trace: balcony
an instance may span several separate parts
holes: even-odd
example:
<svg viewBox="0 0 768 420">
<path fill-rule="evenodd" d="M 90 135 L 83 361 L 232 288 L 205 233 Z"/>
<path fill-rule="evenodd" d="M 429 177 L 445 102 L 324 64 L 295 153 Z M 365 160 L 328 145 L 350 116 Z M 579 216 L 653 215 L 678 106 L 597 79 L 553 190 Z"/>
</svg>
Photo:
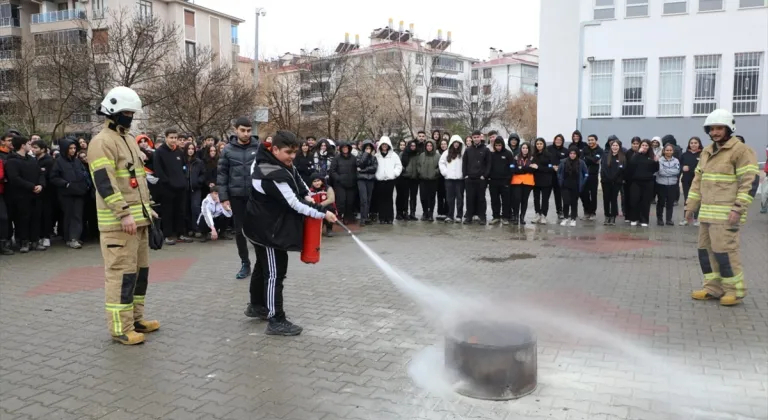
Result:
<svg viewBox="0 0 768 420">
<path fill-rule="evenodd" d="M 21 50 L 3 50 L 5 51 L 0 51 L 0 61 L 7 60 L 11 60 L 20 59 L 21 57 Z"/>
<path fill-rule="evenodd" d="M 20 20 L 19 18 L 9 17 L 2 17 L 4 18 L 0 18 L 0 28 L 11 27 L 16 27 L 16 28 L 20 27 Z"/>
<path fill-rule="evenodd" d="M 459 87 L 457 86 L 446 86 L 434 85 L 430 89 L 434 92 L 438 92 L 455 93 L 459 91 Z"/>
<path fill-rule="evenodd" d="M 32 14 L 32 24 L 40 24 L 60 22 L 84 19 L 86 19 L 87 15 L 85 10 L 71 9 L 66 10 L 56 11 L 36 14 Z"/>
</svg>

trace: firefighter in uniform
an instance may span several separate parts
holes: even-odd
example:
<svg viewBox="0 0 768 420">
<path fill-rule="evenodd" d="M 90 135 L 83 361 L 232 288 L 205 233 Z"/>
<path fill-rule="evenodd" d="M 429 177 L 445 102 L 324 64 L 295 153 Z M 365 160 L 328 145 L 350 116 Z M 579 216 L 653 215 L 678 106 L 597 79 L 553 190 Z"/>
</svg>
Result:
<svg viewBox="0 0 768 420">
<path fill-rule="evenodd" d="M 714 142 L 702 151 L 685 208 L 688 222 L 693 222 L 694 212 L 698 210 L 700 224 L 698 244 L 698 257 L 704 278 L 703 289 L 692 292 L 692 298 L 699 300 L 719 299 L 721 305 L 729 306 L 739 304 L 745 296 L 746 291 L 739 251 L 739 226 L 745 223 L 748 209 L 756 194 L 759 183 L 759 172 L 756 155 L 753 150 L 734 136 L 735 122 L 733 114 L 725 109 L 717 109 L 706 118 L 704 129 Z"/>
<path fill-rule="evenodd" d="M 97 220 L 100 233 L 100 246 L 105 265 L 106 316 L 109 330 L 114 340 L 127 345 L 139 344 L 144 341 L 144 334 L 159 329 L 159 322 L 144 319 L 145 296 L 148 284 L 148 234 L 151 217 L 157 217 L 151 208 L 151 200 L 140 151 L 135 140 L 128 132 L 135 112 L 141 111 L 142 103 L 135 91 L 126 87 L 116 87 L 107 94 L 97 113 L 106 116 L 105 126 L 90 143 L 87 155 L 96 191 Z"/>
</svg>

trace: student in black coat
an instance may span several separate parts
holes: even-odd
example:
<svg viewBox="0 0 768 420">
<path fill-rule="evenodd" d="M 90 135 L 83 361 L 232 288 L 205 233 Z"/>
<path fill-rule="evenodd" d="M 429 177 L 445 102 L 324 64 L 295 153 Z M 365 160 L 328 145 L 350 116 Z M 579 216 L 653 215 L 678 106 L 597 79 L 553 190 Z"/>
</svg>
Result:
<svg viewBox="0 0 768 420">
<path fill-rule="evenodd" d="M 28 155 L 28 139 L 22 136 L 14 135 L 11 142 L 13 150 L 7 157 L 4 164 L 5 173 L 7 181 L 6 188 L 6 194 L 12 198 L 7 203 L 10 218 L 13 222 L 15 231 L 15 237 L 20 246 L 20 252 L 25 253 L 32 249 L 43 251 L 47 249 L 39 242 L 40 230 L 39 220 L 33 220 L 32 216 L 38 212 L 37 208 L 40 204 L 39 196 L 46 186 L 45 175 L 35 158 Z"/>
<path fill-rule="evenodd" d="M 491 155 L 490 151 L 483 142 L 483 137 L 481 131 L 477 130 L 472 133 L 472 145 L 466 149 L 462 159 L 462 172 L 465 178 L 466 194 L 466 210 L 464 224 L 471 224 L 474 216 L 478 216 L 480 224 L 485 225 L 487 208 L 485 191 L 490 170 Z"/>
<path fill-rule="evenodd" d="M 37 160 L 38 164 L 46 179 L 46 187 L 38 197 L 39 203 L 37 207 L 37 213 L 31 217 L 40 225 L 39 235 L 43 246 L 50 247 L 50 239 L 53 232 L 54 221 L 53 217 L 53 209 L 56 202 L 55 188 L 52 188 L 50 182 L 50 176 L 54 163 L 54 159 L 50 154 L 50 150 L 47 144 L 42 140 L 36 140 L 31 143 L 31 151 L 33 155 Z"/>
<path fill-rule="evenodd" d="M 641 141 L 640 137 L 635 136 L 631 140 L 630 148 L 625 153 L 625 159 L 626 161 L 624 177 L 624 183 L 622 193 L 622 213 L 626 223 L 630 223 L 630 215 L 634 214 L 631 209 L 632 201 L 631 194 L 632 174 L 633 170 L 632 157 L 639 149 Z"/>
<path fill-rule="evenodd" d="M 604 153 L 603 149 L 598 146 L 598 137 L 594 134 L 588 135 L 587 147 L 582 149 L 582 158 L 586 164 L 589 174 L 585 184 L 581 193 L 581 198 L 584 211 L 584 215 L 583 219 L 591 220 L 595 220 L 596 216 L 597 206 L 598 176 L 600 168 L 600 162 Z"/>
<path fill-rule="evenodd" d="M 187 231 L 192 233 L 197 237 L 201 237 L 197 223 L 201 210 L 202 196 L 203 190 L 206 186 L 205 181 L 206 174 L 205 169 L 205 164 L 202 160 L 198 158 L 198 153 L 194 143 L 188 143 L 184 149 L 187 181 L 188 185 L 187 194 L 188 215 L 186 221 Z"/>
<path fill-rule="evenodd" d="M 189 242 L 193 240 L 186 236 L 186 218 L 188 182 L 183 152 L 178 145 L 178 133 L 174 130 L 167 130 L 165 134 L 165 143 L 159 146 L 154 153 L 154 175 L 159 179 L 158 184 L 161 191 L 161 202 L 160 211 L 162 219 L 162 226 L 165 237 L 165 244 L 170 245 L 176 245 L 176 238 L 182 242 Z"/>
<path fill-rule="evenodd" d="M 604 225 L 615 225 L 615 219 L 618 214 L 618 195 L 623 185 L 626 166 L 626 158 L 622 150 L 618 140 L 614 140 L 609 143 L 608 148 L 601 161 L 601 170 L 600 175 L 602 187 L 605 219 Z"/>
<path fill-rule="evenodd" d="M 559 167 L 559 163 L 568 157 L 568 150 L 564 145 L 564 137 L 562 134 L 558 134 L 554 137 L 552 145 L 548 146 L 547 150 L 553 163 L 552 187 L 553 187 L 554 198 L 556 210 L 558 216 L 558 220 L 563 220 L 563 203 L 560 184 L 558 180 L 557 173 Z"/>
<path fill-rule="evenodd" d="M 358 192 L 357 179 L 357 165 L 356 158 L 351 154 L 352 146 L 348 143 L 341 143 L 339 146 L 339 154 L 333 161 L 329 173 L 336 196 L 336 201 L 337 209 L 340 215 L 339 219 L 343 219 L 344 223 L 350 223 L 354 221 L 355 207 L 356 197 Z"/>
<path fill-rule="evenodd" d="M 503 138 L 500 136 L 496 136 L 492 143 L 491 161 L 488 182 L 491 199 L 492 217 L 490 224 L 496 224 L 500 222 L 505 225 L 508 225 L 511 218 L 511 195 L 510 184 L 513 173 L 510 167 L 514 162 L 514 156 L 512 152 L 505 147 Z"/>
<path fill-rule="evenodd" d="M 302 179 L 308 186 L 312 184 L 312 174 L 315 172 L 314 155 L 310 148 L 309 144 L 307 142 L 303 142 L 294 160 L 293 164 Z"/>
<path fill-rule="evenodd" d="M 534 205 L 536 217 L 532 223 L 547 224 L 547 218 L 549 206 L 549 202 L 552 189 L 552 184 L 554 179 L 553 175 L 556 176 L 556 167 L 559 161 L 551 155 L 546 146 L 546 141 L 542 138 L 537 138 L 534 144 L 532 161 L 537 167 L 534 173 L 534 180 L 535 184 L 533 189 Z"/>
<path fill-rule="evenodd" d="M 680 161 L 682 177 L 681 175 L 681 181 L 683 188 L 684 202 L 686 202 L 700 158 L 702 147 L 701 140 L 695 136 L 689 140 L 686 152 L 682 154 Z M 687 225 L 687 221 L 684 217 L 680 224 L 681 225 Z M 698 212 L 695 212 L 694 219 L 698 220 Z"/>
<path fill-rule="evenodd" d="M 82 244 L 78 241 L 82 236 L 85 197 L 91 189 L 91 181 L 89 171 L 77 156 L 79 147 L 76 142 L 71 139 L 65 139 L 60 142 L 61 154 L 55 161 L 50 176 L 50 181 L 56 188 L 63 215 L 59 233 L 66 242 L 67 246 L 74 249 L 80 249 Z"/>
<path fill-rule="evenodd" d="M 659 168 L 658 157 L 654 154 L 651 142 L 647 140 L 643 140 L 640 145 L 637 153 L 634 153 L 631 159 L 632 169 L 632 188 L 631 193 L 633 214 L 630 219 L 633 227 L 639 223 L 643 228 L 648 226 L 651 202 L 653 199 L 655 183 L 655 174 Z"/>
</svg>

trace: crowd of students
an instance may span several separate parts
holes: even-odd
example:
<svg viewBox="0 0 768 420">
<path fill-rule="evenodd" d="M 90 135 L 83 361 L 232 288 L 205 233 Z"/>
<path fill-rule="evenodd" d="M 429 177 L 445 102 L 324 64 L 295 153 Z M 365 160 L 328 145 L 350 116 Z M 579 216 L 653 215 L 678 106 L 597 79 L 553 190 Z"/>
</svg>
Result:
<svg viewBox="0 0 768 420">
<path fill-rule="evenodd" d="M 293 162 L 316 201 L 334 210 L 347 223 L 359 220 L 360 225 L 391 224 L 396 220 L 473 224 L 487 224 L 487 195 L 490 195 L 491 224 L 517 225 L 550 223 L 550 201 L 562 226 L 576 226 L 581 202 L 582 220 L 596 221 L 599 185 L 602 192 L 604 225 L 616 225 L 618 216 L 633 226 L 648 227 L 654 202 L 658 226 L 675 225 L 674 209 L 679 201 L 687 198 L 703 146 L 701 139 L 691 136 L 684 151 L 672 135 L 648 139 L 632 138 L 626 145 L 615 136 L 610 136 L 601 148 L 598 136 L 590 133 L 584 141 L 580 132 L 574 130 L 568 143 L 559 133 L 549 144 L 543 137 L 527 143 L 513 133 L 506 140 L 493 131 L 486 134 L 476 131 L 466 138 L 435 130 L 429 136 L 421 130 L 413 140 L 393 142 L 389 137 L 353 142 L 307 137 Z M 88 142 L 83 138 L 62 140 L 52 147 L 34 135 L 30 140 L 11 130 L 0 139 L 0 254 L 9 255 L 15 252 L 42 251 L 51 246 L 51 237 L 60 236 L 70 248 L 80 249 L 84 241 L 98 237 L 95 192 L 87 161 Z M 167 129 L 159 146 L 147 135 L 136 136 L 152 196 L 159 209 L 166 245 L 238 236 L 247 196 L 246 186 L 240 195 L 238 181 L 229 176 L 223 182 L 219 174 L 232 172 L 230 165 L 240 164 L 245 181 L 258 143 L 206 136 L 199 139 Z M 247 267 L 247 250 L 244 239 L 238 245 Z M 220 201 L 218 183 L 226 185 L 226 198 Z M 529 195 L 533 194 L 534 214 L 528 214 Z M 332 235 L 332 225 L 326 224 L 325 235 Z M 417 199 L 423 212 L 417 218 Z"/>
</svg>

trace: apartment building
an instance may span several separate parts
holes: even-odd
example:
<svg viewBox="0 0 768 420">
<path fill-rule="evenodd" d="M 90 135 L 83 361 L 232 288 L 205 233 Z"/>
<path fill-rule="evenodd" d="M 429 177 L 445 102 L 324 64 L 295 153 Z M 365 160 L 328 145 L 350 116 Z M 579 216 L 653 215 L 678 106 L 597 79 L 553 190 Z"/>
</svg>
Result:
<svg viewBox="0 0 768 420">
<path fill-rule="evenodd" d="M 426 121 L 426 127 L 415 128 L 429 130 L 449 128 L 455 120 L 456 112 L 460 105 L 458 96 L 469 79 L 473 59 L 450 51 L 452 40 L 450 31 L 444 38 L 442 30 L 438 30 L 437 36 L 431 42 L 417 38 L 413 23 L 405 30 L 402 21 L 397 29 L 391 19 L 386 27 L 374 29 L 369 36 L 369 45 L 361 47 L 358 35 L 352 42 L 347 35 L 344 41 L 339 43 L 335 51 L 336 56 L 344 56 L 366 66 L 378 74 L 411 79 L 409 86 L 416 121 Z M 280 77 L 297 79 L 301 86 L 301 113 L 309 119 L 317 115 L 318 101 L 324 89 L 331 89 L 334 82 L 332 72 L 328 72 L 327 80 L 319 80 L 314 76 L 319 68 L 327 64 L 317 61 L 319 50 L 309 51 L 302 50 L 299 54 L 286 53 L 265 66 L 267 71 L 280 73 Z"/>
<path fill-rule="evenodd" d="M 764 80 L 766 55 L 768 51 L 768 0 L 541 0 L 541 58 L 538 112 L 538 133 L 550 140 L 557 132 L 569 133 L 580 124 L 583 133 L 595 133 L 604 138 L 613 133 L 626 140 L 634 136 L 649 137 L 673 133 L 682 143 L 692 136 L 704 136 L 702 125 L 707 114 L 717 108 L 730 109 L 736 114 L 737 132 L 746 137 L 747 143 L 763 153 L 768 125 L 768 84 Z"/>
</svg>

